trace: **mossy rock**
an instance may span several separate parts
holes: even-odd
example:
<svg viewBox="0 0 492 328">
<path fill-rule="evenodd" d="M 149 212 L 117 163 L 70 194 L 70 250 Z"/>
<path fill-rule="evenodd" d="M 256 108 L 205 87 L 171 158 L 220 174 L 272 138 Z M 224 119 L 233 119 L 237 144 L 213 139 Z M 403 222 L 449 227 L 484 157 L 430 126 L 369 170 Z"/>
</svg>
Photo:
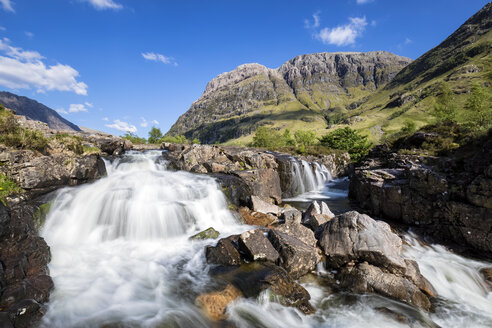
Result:
<svg viewBox="0 0 492 328">
<path fill-rule="evenodd" d="M 39 208 L 34 212 L 33 217 L 34 228 L 38 233 L 44 224 L 47 216 L 51 208 L 52 204 L 52 202 L 48 202 L 41 205 L 40 204 Z"/>
<path fill-rule="evenodd" d="M 218 238 L 219 234 L 218 230 L 217 232 L 213 227 L 211 227 L 190 237 L 191 240 L 197 240 L 214 239 Z"/>
</svg>

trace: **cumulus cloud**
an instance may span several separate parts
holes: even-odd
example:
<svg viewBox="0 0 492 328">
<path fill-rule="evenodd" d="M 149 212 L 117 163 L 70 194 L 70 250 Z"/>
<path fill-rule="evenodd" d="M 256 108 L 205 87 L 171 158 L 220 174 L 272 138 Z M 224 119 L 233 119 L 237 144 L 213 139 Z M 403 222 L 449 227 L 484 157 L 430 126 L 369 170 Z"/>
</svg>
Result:
<svg viewBox="0 0 492 328">
<path fill-rule="evenodd" d="M 68 114 L 68 113 L 64 108 L 63 108 L 56 109 L 56 113 L 57 112 L 60 114 Z"/>
<path fill-rule="evenodd" d="M 47 66 L 43 61 L 45 59 L 39 52 L 33 51 L 28 51 L 10 45 L 10 40 L 5 38 L 0 40 L 0 85 L 13 89 L 34 89 L 38 92 L 43 92 L 56 90 L 61 91 L 71 91 L 81 95 L 87 95 L 87 90 L 88 86 L 85 83 L 77 81 L 79 74 L 75 69 L 68 65 L 59 64 Z"/>
<path fill-rule="evenodd" d="M 91 4 L 95 9 L 100 10 L 104 10 L 108 9 L 113 10 L 119 10 L 123 8 L 122 4 L 117 3 L 112 0 L 84 0 L 87 2 Z"/>
<path fill-rule="evenodd" d="M 179 65 L 175 62 L 173 57 L 164 56 L 164 55 L 158 53 L 150 52 L 146 52 L 148 53 L 143 53 L 141 54 L 144 59 L 151 61 L 160 62 L 166 64 L 171 64 L 175 66 Z"/>
<path fill-rule="evenodd" d="M 84 107 L 87 105 L 83 104 L 70 104 L 70 106 L 68 112 L 70 113 L 87 112 L 88 112 L 88 108 Z"/>
<path fill-rule="evenodd" d="M 323 28 L 316 34 L 316 38 L 326 44 L 331 44 L 339 46 L 344 46 L 354 44 L 356 39 L 362 35 L 362 33 L 367 25 L 366 17 L 353 17 L 349 18 L 349 23 L 331 28 Z"/>
<path fill-rule="evenodd" d="M 12 1 L 10 0 L 0 0 L 0 4 L 1 4 L 3 10 L 11 12 L 15 12 L 15 10 L 13 8 Z"/>
<path fill-rule="evenodd" d="M 320 25 L 320 12 L 318 11 L 312 15 L 312 21 L 308 19 L 307 18 L 304 22 L 305 24 L 305 28 L 318 28 Z"/>
<path fill-rule="evenodd" d="M 121 131 L 126 132 L 132 133 L 136 133 L 137 132 L 137 128 L 133 125 L 129 124 L 129 123 L 118 120 L 114 120 L 113 123 L 114 124 L 107 124 L 104 126 L 111 128 Z"/>
</svg>

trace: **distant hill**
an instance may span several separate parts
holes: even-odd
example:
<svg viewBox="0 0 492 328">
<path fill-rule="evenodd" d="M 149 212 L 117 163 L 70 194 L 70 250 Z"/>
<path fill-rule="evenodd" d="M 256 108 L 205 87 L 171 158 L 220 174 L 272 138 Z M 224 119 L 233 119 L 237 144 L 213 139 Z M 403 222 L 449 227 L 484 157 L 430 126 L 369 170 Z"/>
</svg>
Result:
<svg viewBox="0 0 492 328">
<path fill-rule="evenodd" d="M 205 91 L 186 113 L 182 115 L 169 131 L 168 135 L 184 134 L 188 139 L 198 138 L 202 143 L 231 142 L 239 138 L 239 143 L 244 143 L 251 138 L 251 134 L 259 125 L 268 125 L 280 129 L 314 129 L 320 134 L 325 133 L 330 115 L 339 113 L 357 100 L 370 95 L 393 79 L 400 70 L 411 62 L 410 58 L 401 57 L 387 52 L 379 51 L 364 53 L 349 52 L 345 53 L 315 53 L 295 57 L 276 69 L 267 68 L 259 64 L 244 64 L 229 72 L 221 74 L 208 83 Z"/>
<path fill-rule="evenodd" d="M 16 114 L 26 116 L 28 119 L 40 121 L 48 124 L 51 129 L 81 131 L 79 127 L 60 116 L 56 111 L 32 99 L 23 96 L 19 96 L 8 92 L 0 92 L 0 103 L 6 107 L 16 112 Z"/>
<path fill-rule="evenodd" d="M 431 115 L 434 102 L 441 91 L 441 83 L 446 83 L 454 94 L 454 101 L 458 108 L 458 121 L 466 120 L 468 113 L 463 109 L 474 81 L 487 89 L 492 89 L 492 3 L 488 3 L 440 44 L 427 52 L 404 68 L 385 87 L 378 90 L 373 94 L 365 98 L 356 106 L 346 108 L 344 121 L 354 128 L 359 130 L 368 135 L 372 141 L 379 142 L 383 136 L 398 132 L 408 120 L 417 124 L 417 128 L 431 123 L 437 120 Z"/>
</svg>

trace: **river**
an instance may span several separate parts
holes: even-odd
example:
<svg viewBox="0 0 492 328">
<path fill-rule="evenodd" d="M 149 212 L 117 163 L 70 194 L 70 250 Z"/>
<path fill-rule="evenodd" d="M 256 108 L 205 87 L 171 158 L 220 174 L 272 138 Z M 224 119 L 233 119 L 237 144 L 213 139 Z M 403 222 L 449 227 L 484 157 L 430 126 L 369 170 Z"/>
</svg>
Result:
<svg viewBox="0 0 492 328">
<path fill-rule="evenodd" d="M 158 150 L 143 153 L 131 152 L 112 162 L 106 161 L 108 176 L 91 184 L 63 189 L 58 192 L 41 233 L 51 248 L 52 260 L 49 266 L 55 285 L 42 327 L 222 327 L 204 317 L 194 303 L 195 298 L 215 283 L 208 274 L 211 267 L 205 262 L 204 247 L 217 241 L 190 241 L 190 236 L 211 226 L 222 233 L 219 238 L 250 229 L 238 222 L 228 209 L 227 201 L 215 181 L 207 176 L 167 170 Z M 228 307 L 229 327 L 492 327 L 492 294 L 478 271 L 492 264 L 465 258 L 452 253 L 438 245 L 425 245 L 409 232 L 403 255 L 418 262 L 423 275 L 433 284 L 439 296 L 433 313 L 428 314 L 404 304 L 376 295 L 356 295 L 348 293 L 336 293 L 323 283 L 325 272 L 320 264 L 317 276 L 309 275 L 299 281 L 310 292 L 316 311 L 315 315 L 305 316 L 295 308 L 285 307 L 273 301 L 267 291 L 255 299 L 241 299 Z M 313 199 L 325 199 L 335 213 L 350 208 L 346 197 L 347 180 L 334 180 L 324 172 L 324 183 L 305 188 L 304 193 L 288 201 L 303 209 Z"/>
</svg>

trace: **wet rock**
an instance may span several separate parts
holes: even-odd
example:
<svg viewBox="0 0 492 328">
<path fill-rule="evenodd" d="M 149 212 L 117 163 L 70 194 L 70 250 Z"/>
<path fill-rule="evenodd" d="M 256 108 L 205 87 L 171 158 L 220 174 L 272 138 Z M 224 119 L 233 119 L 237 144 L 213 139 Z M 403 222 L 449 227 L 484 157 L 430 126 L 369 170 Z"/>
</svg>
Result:
<svg viewBox="0 0 492 328">
<path fill-rule="evenodd" d="M 239 235 L 235 235 L 225 238 L 221 239 L 217 242 L 216 246 L 207 246 L 205 251 L 207 263 L 220 265 L 227 266 L 233 266 L 241 264 L 241 258 L 237 246 Z"/>
<path fill-rule="evenodd" d="M 365 262 L 359 263 L 354 266 L 345 266 L 337 276 L 340 282 L 340 286 L 356 293 L 376 293 L 402 301 L 413 305 L 428 311 L 432 306 L 427 296 L 414 284 L 409 280 L 403 277 L 386 272 L 375 266 Z"/>
<path fill-rule="evenodd" d="M 5 312 L 0 312 L 0 328 L 14 328 L 12 321 L 11 322 L 10 317 L 9 313 Z"/>
<path fill-rule="evenodd" d="M 406 269 L 406 264 L 401 256 L 402 242 L 400 238 L 391 232 L 391 229 L 387 223 L 380 221 L 376 221 L 368 216 L 355 211 L 351 211 L 343 214 L 330 221 L 322 226 L 319 241 L 321 247 L 327 257 L 327 263 L 332 267 L 338 268 L 351 261 L 361 262 L 365 261 L 376 266 L 384 268 L 394 273 L 403 273 Z"/>
<path fill-rule="evenodd" d="M 281 297 L 284 305 L 297 307 L 301 311 L 306 314 L 314 313 L 314 309 L 309 301 L 310 297 L 309 293 L 290 276 L 285 269 L 270 263 L 262 262 L 263 263 L 255 262 L 244 264 L 227 275 L 229 276 L 221 278 L 231 281 L 232 284 L 240 290 L 245 297 L 256 297 L 260 292 L 269 288 L 273 292 Z"/>
<path fill-rule="evenodd" d="M 281 266 L 290 274 L 295 278 L 298 278 L 305 274 L 310 272 L 315 269 L 316 265 L 321 259 L 317 248 L 309 246 L 300 240 L 277 230 L 270 230 L 268 236 L 268 237 L 274 248 L 278 251 L 279 255 L 278 264 Z"/>
<path fill-rule="evenodd" d="M 246 255 L 248 259 L 255 261 L 267 261 L 274 262 L 278 259 L 279 255 L 276 249 L 272 245 L 269 240 L 265 235 L 265 231 L 258 229 L 255 230 L 247 231 L 241 234 L 238 241 L 239 249 Z"/>
<path fill-rule="evenodd" d="M 314 232 L 310 229 L 301 224 L 293 222 L 287 222 L 274 228 L 278 231 L 294 237 L 298 239 L 307 245 L 312 247 L 316 247 L 317 243 Z"/>
<path fill-rule="evenodd" d="M 277 216 L 280 212 L 281 211 L 280 207 L 277 206 L 273 204 L 267 202 L 263 200 L 260 197 L 252 195 L 254 196 L 251 196 L 252 208 L 253 211 L 262 213 L 267 214 L 272 214 Z"/>
<path fill-rule="evenodd" d="M 0 203 L 0 237 L 2 237 L 4 235 L 7 228 L 7 226 L 10 220 L 10 215 L 8 210 L 6 206 L 1 202 Z"/>
<path fill-rule="evenodd" d="M 31 299 L 26 299 L 14 304 L 7 309 L 7 313 L 8 311 L 15 328 L 27 328 L 36 327 L 41 320 L 46 311 L 45 307 L 41 304 Z"/>
<path fill-rule="evenodd" d="M 430 283 L 421 273 L 417 262 L 413 260 L 405 259 L 406 266 L 406 270 L 404 276 L 409 279 L 423 292 L 427 295 L 431 297 L 437 297 L 437 293 L 433 286 Z"/>
<path fill-rule="evenodd" d="M 251 188 L 240 178 L 234 175 L 226 174 L 222 174 L 218 173 L 212 175 L 222 188 L 222 190 L 231 204 L 238 207 L 243 206 L 249 206 L 251 202 L 251 198 L 252 192 Z"/>
<path fill-rule="evenodd" d="M 212 227 L 209 228 L 194 235 L 189 238 L 192 240 L 200 240 L 211 239 L 215 239 L 219 236 L 219 232 L 217 231 Z"/>
<path fill-rule="evenodd" d="M 484 268 L 480 270 L 480 272 L 484 278 L 485 280 L 489 285 L 491 290 L 492 290 L 492 268 Z"/>
<path fill-rule="evenodd" d="M 278 174 L 275 170 L 271 169 L 256 169 L 254 170 L 236 171 L 233 173 L 245 182 L 249 187 L 251 191 L 251 195 L 254 195 L 266 200 L 272 201 L 278 204 L 281 202 L 281 195 L 280 180 Z"/>
<path fill-rule="evenodd" d="M 21 301 L 25 299 L 32 299 L 40 303 L 48 302 L 50 293 L 54 286 L 52 279 L 46 275 L 39 275 L 37 276 L 32 276 L 25 279 L 14 284 L 11 284 L 3 290 L 0 300 L 0 307 L 5 308 L 9 307 L 13 304 Z"/>
<path fill-rule="evenodd" d="M 266 227 L 276 223 L 278 223 L 278 218 L 275 216 L 271 214 L 266 214 L 258 212 L 254 212 L 249 209 L 250 208 L 245 207 L 241 207 L 238 211 L 238 212 L 241 217 L 243 222 L 249 225 L 253 225 Z"/>
<path fill-rule="evenodd" d="M 207 317 L 214 321 L 226 319 L 226 310 L 228 305 L 233 301 L 242 296 L 241 291 L 234 286 L 230 284 L 223 290 L 218 292 L 215 292 L 199 295 L 195 301 L 195 304 L 200 307 Z"/>
</svg>

